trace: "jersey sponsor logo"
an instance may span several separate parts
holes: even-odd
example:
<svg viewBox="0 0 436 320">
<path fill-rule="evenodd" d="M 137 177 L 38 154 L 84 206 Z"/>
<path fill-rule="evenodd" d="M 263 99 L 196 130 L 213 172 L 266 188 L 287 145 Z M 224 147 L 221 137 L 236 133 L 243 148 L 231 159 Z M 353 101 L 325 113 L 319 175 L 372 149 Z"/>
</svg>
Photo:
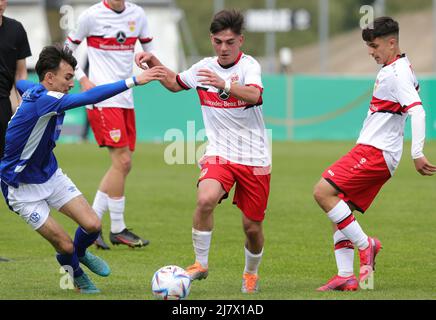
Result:
<svg viewBox="0 0 436 320">
<path fill-rule="evenodd" d="M 76 190 L 77 190 L 75 186 L 71 186 L 67 188 L 68 191 L 72 193 L 76 192 Z"/>
<path fill-rule="evenodd" d="M 117 31 L 116 38 L 117 42 L 122 44 L 126 42 L 127 37 L 125 33 L 123 31 L 119 31 L 118 33 Z"/>
<path fill-rule="evenodd" d="M 227 97 L 226 99 L 226 94 L 221 90 L 218 92 L 211 92 L 197 88 L 197 92 L 199 96 L 201 105 L 205 107 L 220 108 L 244 108 L 248 106 L 248 103 L 231 96 Z"/>
<path fill-rule="evenodd" d="M 111 130 L 109 133 L 112 140 L 116 143 L 118 143 L 120 141 L 121 137 L 121 130 L 117 129 L 115 130 Z"/>
<path fill-rule="evenodd" d="M 39 214 L 40 213 L 34 212 L 30 215 L 30 216 L 29 220 L 33 223 L 37 223 L 40 219 L 41 218 Z"/>
<path fill-rule="evenodd" d="M 229 99 L 230 98 L 230 94 L 225 92 L 223 89 L 219 89 L 218 94 L 219 98 L 224 101 Z"/>
</svg>

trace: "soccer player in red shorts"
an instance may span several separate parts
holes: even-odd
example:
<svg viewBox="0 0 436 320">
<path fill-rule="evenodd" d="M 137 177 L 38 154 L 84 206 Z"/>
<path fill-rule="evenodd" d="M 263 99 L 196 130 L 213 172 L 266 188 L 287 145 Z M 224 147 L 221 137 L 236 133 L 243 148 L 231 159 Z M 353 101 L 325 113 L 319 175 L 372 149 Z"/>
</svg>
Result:
<svg viewBox="0 0 436 320">
<path fill-rule="evenodd" d="M 208 274 L 208 258 L 213 226 L 213 211 L 220 201 L 226 198 L 232 187 L 236 184 L 233 202 L 242 212 L 242 222 L 246 237 L 245 246 L 245 268 L 243 274 L 242 293 L 255 293 L 258 289 L 258 270 L 263 253 L 264 239 L 262 227 L 269 194 L 271 161 L 268 138 L 265 129 L 262 112 L 262 93 L 261 70 L 257 61 L 240 50 L 244 39 L 242 34 L 243 16 L 240 12 L 224 10 L 215 15 L 210 28 L 212 46 L 218 56 L 203 59 L 187 70 L 177 75 L 169 69 L 166 80 L 160 82 L 168 89 L 174 92 L 193 88 L 197 90 L 201 105 L 206 133 L 209 142 L 204 157 L 200 160 L 201 172 L 198 184 L 197 206 L 194 214 L 192 236 L 196 260 L 194 264 L 186 269 L 192 280 L 206 278 Z M 152 54 L 140 53 L 135 58 L 138 67 L 143 61 L 153 67 L 162 64 Z"/>
<path fill-rule="evenodd" d="M 87 9 L 80 15 L 77 29 L 71 32 L 66 41 L 66 45 L 75 50 L 82 41 L 86 38 L 89 67 L 89 78 L 80 68 L 76 68 L 76 77 L 79 81 L 83 91 L 88 90 L 94 86 L 129 77 L 134 73 L 132 64 L 136 41 L 140 42 L 144 50 L 148 51 L 153 50 L 152 39 L 144 10 L 135 4 L 124 0 L 103 0 Z M 124 193 L 126 180 L 132 166 L 132 155 L 135 149 L 136 133 L 134 104 L 132 91 L 128 90 L 116 96 L 101 102 L 87 109 L 88 119 L 99 147 L 108 147 L 111 165 L 102 178 L 94 199 L 93 208 L 101 219 L 106 211 L 110 212 L 111 226 L 109 237 L 112 244 L 120 244 L 132 247 L 139 247 L 147 245 L 149 241 L 141 238 L 126 227 L 124 216 L 126 199 Z M 97 248 L 110 249 L 100 235 L 95 242 Z"/>
<path fill-rule="evenodd" d="M 322 173 L 322 178 L 314 188 L 314 198 L 322 209 L 326 212 L 334 227 L 334 247 L 338 273 L 317 291 L 328 291 L 332 290 L 353 291 L 358 289 L 358 281 L 353 272 L 354 247 L 358 247 L 360 262 L 360 282 L 366 281 L 373 274 L 376 256 L 381 248 L 381 243 L 377 238 L 367 236 L 351 212 L 357 210 L 363 213 L 367 210 L 385 182 L 390 179 L 398 165 L 402 153 L 404 129 L 407 117 L 411 115 L 412 137 L 412 156 L 417 171 L 422 175 L 433 175 L 436 171 L 436 167 L 427 160 L 423 153 L 425 137 L 425 113 L 418 93 L 419 85 L 410 63 L 405 54 L 401 54 L 399 46 L 399 24 L 390 17 L 381 17 L 374 20 L 374 28 L 367 28 L 362 31 L 362 37 L 368 47 L 368 51 L 378 64 L 383 65 L 378 74 L 370 107 L 356 146 L 347 154 Z"/>
</svg>

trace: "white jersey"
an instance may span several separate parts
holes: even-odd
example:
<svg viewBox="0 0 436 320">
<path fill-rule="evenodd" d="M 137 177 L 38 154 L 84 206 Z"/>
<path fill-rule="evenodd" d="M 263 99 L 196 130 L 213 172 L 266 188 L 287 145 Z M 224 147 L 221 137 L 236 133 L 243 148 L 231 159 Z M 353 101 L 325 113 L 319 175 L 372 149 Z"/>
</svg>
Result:
<svg viewBox="0 0 436 320">
<path fill-rule="evenodd" d="M 178 83 L 185 89 L 195 88 L 199 96 L 208 143 L 205 156 L 219 156 L 232 162 L 245 165 L 266 167 L 271 164 L 268 136 L 266 132 L 262 112 L 262 95 L 256 105 L 250 105 L 246 102 L 239 100 L 212 86 L 205 86 L 200 83 L 201 79 L 196 75 L 200 69 L 208 69 L 214 72 L 224 80 L 229 80 L 240 85 L 254 86 L 263 91 L 260 66 L 255 59 L 241 52 L 236 62 L 229 66 L 223 67 L 218 63 L 217 57 L 206 58 L 195 64 L 188 70 L 181 73 L 177 76 Z"/>
<path fill-rule="evenodd" d="M 79 19 L 77 29 L 69 34 L 66 44 L 74 50 L 85 38 L 87 41 L 87 48 L 89 64 L 89 78 L 94 84 L 98 85 L 110 83 L 131 77 L 133 72 L 134 48 L 138 39 L 146 52 L 152 49 L 151 45 L 152 37 L 150 33 L 146 16 L 143 9 L 133 3 L 125 2 L 125 9 L 121 12 L 117 12 L 111 9 L 105 0 L 92 6 L 82 13 Z M 109 107 L 130 108 L 134 108 L 132 90 L 128 90 L 95 105 L 99 107 Z M 76 70 L 76 77 L 80 79 L 84 75 L 82 70 Z"/>
<path fill-rule="evenodd" d="M 374 89 L 373 96 L 368 113 L 359 137 L 357 143 L 373 146 L 384 151 L 385 160 L 391 172 L 395 170 L 401 158 L 403 147 L 403 140 L 405 124 L 408 115 L 407 111 L 415 106 L 422 105 L 420 97 L 418 93 L 419 89 L 419 84 L 408 59 L 404 54 L 388 65 L 385 65 L 378 73 Z"/>
</svg>

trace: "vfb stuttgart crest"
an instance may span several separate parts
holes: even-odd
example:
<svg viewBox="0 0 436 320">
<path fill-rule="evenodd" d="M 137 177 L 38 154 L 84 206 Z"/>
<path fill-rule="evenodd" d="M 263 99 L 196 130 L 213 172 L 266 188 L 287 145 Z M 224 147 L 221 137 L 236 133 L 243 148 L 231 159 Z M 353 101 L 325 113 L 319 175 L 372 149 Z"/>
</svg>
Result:
<svg viewBox="0 0 436 320">
<path fill-rule="evenodd" d="M 118 143 L 120 141 L 121 137 L 121 130 L 117 129 L 113 130 L 112 129 L 109 133 L 112 140 L 116 143 Z"/>
<path fill-rule="evenodd" d="M 123 31 L 119 31 L 118 33 L 117 31 L 116 38 L 117 42 L 122 44 L 126 41 L 127 37 L 125 33 Z"/>
</svg>

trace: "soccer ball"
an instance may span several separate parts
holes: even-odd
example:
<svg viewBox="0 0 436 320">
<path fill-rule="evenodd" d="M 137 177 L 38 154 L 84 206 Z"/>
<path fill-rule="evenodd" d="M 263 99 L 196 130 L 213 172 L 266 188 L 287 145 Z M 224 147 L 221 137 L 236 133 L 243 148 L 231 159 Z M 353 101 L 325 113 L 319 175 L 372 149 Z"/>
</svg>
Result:
<svg viewBox="0 0 436 320">
<path fill-rule="evenodd" d="M 152 286 L 152 292 L 155 298 L 165 300 L 178 300 L 185 299 L 189 295 L 191 283 L 191 280 L 183 268 L 173 265 L 169 265 L 161 268 L 154 273 L 151 284 Z"/>
</svg>

